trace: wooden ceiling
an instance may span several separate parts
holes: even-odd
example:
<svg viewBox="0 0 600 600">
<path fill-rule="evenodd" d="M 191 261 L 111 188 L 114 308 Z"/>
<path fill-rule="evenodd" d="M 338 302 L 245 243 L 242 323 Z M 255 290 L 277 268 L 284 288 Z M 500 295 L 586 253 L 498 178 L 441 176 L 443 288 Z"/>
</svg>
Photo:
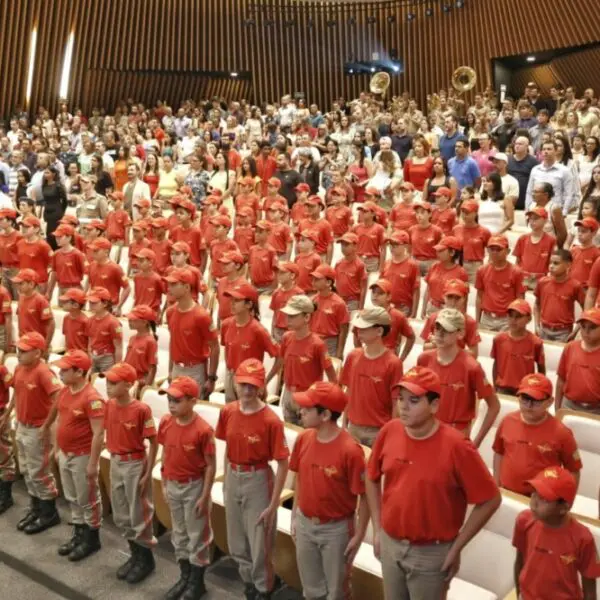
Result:
<svg viewBox="0 0 600 600">
<path fill-rule="evenodd" d="M 456 66 L 472 65 L 478 73 L 480 90 L 491 81 L 491 58 L 600 41 L 600 31 L 591 15 L 600 12 L 600 0 L 546 0 L 543 4 L 516 0 L 466 0 L 466 7 L 443 14 L 438 4 L 432 17 L 424 16 L 424 7 L 383 6 L 361 11 L 344 1 L 317 11 L 303 5 L 296 14 L 296 25 L 284 26 L 280 0 L 52 0 L 13 0 L 0 3 L 3 34 L 0 38 L 0 116 L 25 102 L 29 40 L 33 26 L 38 27 L 38 43 L 30 107 L 45 105 L 55 112 L 65 46 L 70 31 L 75 31 L 75 44 L 68 98 L 71 106 L 80 105 L 88 112 L 93 104 L 104 104 L 109 111 L 118 99 L 133 96 L 146 103 L 153 103 L 157 96 L 174 103 L 187 95 L 222 93 L 226 98 L 249 96 L 255 101 L 274 101 L 287 92 L 305 91 L 308 99 L 326 107 L 334 97 L 354 97 L 368 85 L 369 75 L 345 76 L 343 66 L 352 55 L 356 60 L 371 60 L 374 51 L 384 58 L 395 48 L 404 65 L 405 74 L 392 77 L 391 94 L 407 90 L 423 103 L 427 94 L 447 85 Z M 206 78 L 201 71 L 251 71 L 251 84 Z M 250 4 L 258 4 L 266 10 L 250 13 Z M 253 14 L 256 25 L 246 26 L 243 22 Z M 406 19 L 410 10 L 417 16 L 410 24 Z M 377 22 L 368 24 L 368 16 L 374 16 Z M 265 19 L 275 22 L 266 27 Z M 396 22 L 387 22 L 392 14 Z"/>
</svg>

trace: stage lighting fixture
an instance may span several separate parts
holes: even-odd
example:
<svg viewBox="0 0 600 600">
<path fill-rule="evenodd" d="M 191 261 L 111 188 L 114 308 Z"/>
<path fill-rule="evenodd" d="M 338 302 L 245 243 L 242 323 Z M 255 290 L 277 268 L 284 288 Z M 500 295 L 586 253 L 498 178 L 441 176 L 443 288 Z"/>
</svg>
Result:
<svg viewBox="0 0 600 600">
<path fill-rule="evenodd" d="M 374 16 L 369 16 L 367 19 L 367 24 L 372 25 L 376 23 L 377 22 L 377 18 Z"/>
<path fill-rule="evenodd" d="M 425 11 L 425 15 L 428 17 L 432 17 L 434 13 L 433 9 L 432 7 L 428 7 Z"/>
<path fill-rule="evenodd" d="M 535 56 L 529 56 L 526 58 L 527 62 L 535 62 L 536 58 Z"/>
<path fill-rule="evenodd" d="M 400 67 L 398 65 L 394 65 L 392 68 L 393 71 L 396 72 L 396 73 L 400 71 Z"/>
<path fill-rule="evenodd" d="M 444 4 L 443 7 L 443 12 L 447 14 L 450 13 L 451 9 L 451 6 L 447 4 Z"/>
<path fill-rule="evenodd" d="M 417 16 L 413 13 L 408 13 L 407 16 L 407 21 L 410 22 L 414 21 L 416 17 Z"/>
<path fill-rule="evenodd" d="M 230 75 L 232 78 L 236 78 L 238 77 L 238 73 L 236 72 L 231 72 Z"/>
<path fill-rule="evenodd" d="M 464 7 L 464 0 L 456 0 L 455 6 L 457 7 L 455 8 L 459 8 L 459 9 Z"/>
<path fill-rule="evenodd" d="M 376 69 L 375 67 L 371 67 L 370 71 L 374 73 L 375 71 L 376 73 Z"/>
<path fill-rule="evenodd" d="M 390 24 L 394 24 L 396 21 L 396 16 L 394 15 L 389 15 L 387 18 L 387 22 Z"/>
<path fill-rule="evenodd" d="M 352 74 L 354 73 L 354 69 L 349 69 L 349 73 Z"/>
</svg>

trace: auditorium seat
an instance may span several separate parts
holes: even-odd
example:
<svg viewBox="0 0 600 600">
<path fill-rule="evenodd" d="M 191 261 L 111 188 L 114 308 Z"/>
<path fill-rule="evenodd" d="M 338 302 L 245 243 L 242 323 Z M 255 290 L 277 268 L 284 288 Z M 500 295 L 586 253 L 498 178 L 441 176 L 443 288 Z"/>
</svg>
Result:
<svg viewBox="0 0 600 600">
<path fill-rule="evenodd" d="M 588 518 L 582 517 L 578 519 L 585 525 L 589 528 L 594 538 L 595 543 L 597 549 L 600 549 L 600 521 L 596 518 Z M 597 579 L 596 588 L 597 596 L 600 597 L 600 578 Z"/>
<path fill-rule="evenodd" d="M 572 430 L 577 443 L 583 466 L 580 479 L 577 497 L 573 506 L 573 513 L 596 519 L 598 515 L 598 492 L 600 481 L 600 417 L 595 415 L 588 415 L 584 413 L 564 409 L 557 411 L 557 418 Z"/>
<path fill-rule="evenodd" d="M 66 343 L 63 331 L 63 324 L 64 318 L 67 313 L 58 306 L 53 306 L 52 311 L 55 323 L 55 329 L 51 344 L 51 351 L 55 353 L 63 353 L 66 348 Z"/>
<path fill-rule="evenodd" d="M 169 414 L 167 396 L 159 394 L 157 389 L 150 387 L 146 387 L 141 394 L 141 400 L 149 406 L 157 426 L 163 416 Z"/>
<path fill-rule="evenodd" d="M 18 364 L 18 358 L 16 354 L 12 353 L 8 353 L 3 355 L 3 363 L 9 373 L 14 374 L 15 369 Z"/>
</svg>

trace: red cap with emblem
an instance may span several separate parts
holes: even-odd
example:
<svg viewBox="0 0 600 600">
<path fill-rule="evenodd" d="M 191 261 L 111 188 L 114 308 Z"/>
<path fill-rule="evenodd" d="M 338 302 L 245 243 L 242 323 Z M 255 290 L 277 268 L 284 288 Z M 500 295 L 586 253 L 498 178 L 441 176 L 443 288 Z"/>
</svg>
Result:
<svg viewBox="0 0 600 600">
<path fill-rule="evenodd" d="M 542 499 L 552 502 L 562 500 L 571 506 L 575 499 L 577 491 L 577 483 L 572 473 L 566 469 L 557 466 L 547 468 L 542 471 L 534 478 L 527 481 Z"/>
<path fill-rule="evenodd" d="M 330 382 L 320 381 L 311 385 L 309 389 L 303 392 L 298 392 L 293 394 L 293 399 L 300 407 L 311 408 L 318 406 L 337 413 L 343 413 L 346 407 L 348 400 L 347 396 L 339 385 Z"/>
<path fill-rule="evenodd" d="M 411 393 L 417 396 L 423 396 L 430 392 L 441 395 L 441 385 L 439 376 L 432 370 L 425 367 L 415 366 L 408 371 L 401 380 L 391 387 L 402 387 L 406 389 Z"/>
<path fill-rule="evenodd" d="M 263 388 L 265 384 L 266 373 L 262 362 L 256 359 L 251 358 L 244 361 L 240 364 L 235 373 L 235 382 L 239 384 L 249 384 L 259 388 Z"/>
<path fill-rule="evenodd" d="M 544 400 L 550 398 L 553 393 L 553 387 L 551 382 L 545 375 L 538 373 L 534 373 L 525 376 L 521 381 L 516 395 L 526 395 L 538 400 Z"/>
<path fill-rule="evenodd" d="M 124 381 L 130 383 L 135 383 L 137 380 L 137 373 L 135 369 L 132 365 L 121 362 L 112 366 L 104 375 L 109 382 L 114 383 L 118 383 Z"/>
<path fill-rule="evenodd" d="M 190 377 L 186 376 L 181 376 L 174 379 L 166 390 L 164 389 L 159 390 L 159 394 L 167 394 L 177 399 L 186 396 L 193 398 L 197 398 L 199 395 L 199 387 L 196 381 Z"/>
<path fill-rule="evenodd" d="M 92 367 L 92 362 L 87 352 L 80 350 L 68 350 L 63 357 L 53 363 L 56 366 L 60 369 L 68 369 L 73 368 L 80 369 L 87 372 Z"/>
</svg>

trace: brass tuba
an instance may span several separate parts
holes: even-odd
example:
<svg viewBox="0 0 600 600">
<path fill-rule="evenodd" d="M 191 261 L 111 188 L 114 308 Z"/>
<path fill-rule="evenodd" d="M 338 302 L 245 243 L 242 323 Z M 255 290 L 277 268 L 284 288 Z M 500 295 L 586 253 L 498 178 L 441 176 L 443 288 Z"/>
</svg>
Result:
<svg viewBox="0 0 600 600">
<path fill-rule="evenodd" d="M 382 71 L 374 74 L 371 79 L 369 87 L 371 92 L 376 95 L 380 95 L 384 96 L 390 84 L 390 76 L 386 71 Z"/>
<path fill-rule="evenodd" d="M 474 88 L 477 81 L 477 76 L 476 72 L 473 68 L 466 66 L 461 66 L 454 71 L 451 82 L 455 90 L 461 94 Z"/>
</svg>

